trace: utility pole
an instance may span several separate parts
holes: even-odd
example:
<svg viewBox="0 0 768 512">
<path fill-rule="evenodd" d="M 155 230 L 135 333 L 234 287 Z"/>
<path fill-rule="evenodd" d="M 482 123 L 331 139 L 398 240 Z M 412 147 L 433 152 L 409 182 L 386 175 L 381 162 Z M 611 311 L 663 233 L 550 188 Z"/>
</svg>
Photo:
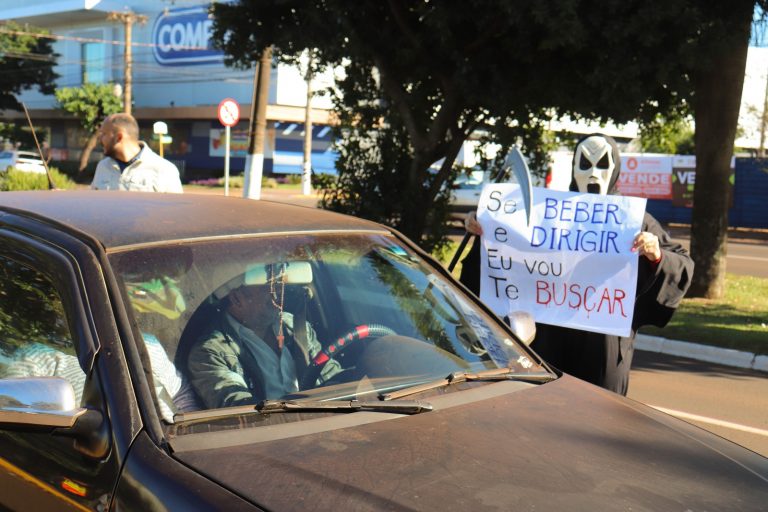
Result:
<svg viewBox="0 0 768 512">
<path fill-rule="evenodd" d="M 313 68 L 313 53 L 310 49 L 308 53 L 308 57 L 306 78 L 307 88 L 304 130 L 305 128 L 304 145 L 303 167 L 302 178 L 302 194 L 306 196 L 311 194 L 311 171 L 312 167 L 311 160 L 312 138 L 312 124 L 311 115 L 312 111 L 311 106 L 311 102 L 313 94 L 312 88 Z"/>
<path fill-rule="evenodd" d="M 253 199 L 260 199 L 264 157 L 264 145 L 266 130 L 266 116 L 272 60 L 272 46 L 264 48 L 256 71 L 249 132 L 250 137 L 248 154 L 246 158 L 245 179 L 243 190 L 243 197 Z"/>
<path fill-rule="evenodd" d="M 139 15 L 132 12 L 110 12 L 107 17 L 108 20 L 123 22 L 125 35 L 124 64 L 124 112 L 128 114 L 132 113 L 132 27 L 134 23 L 146 24 L 148 17 L 144 15 Z"/>
</svg>

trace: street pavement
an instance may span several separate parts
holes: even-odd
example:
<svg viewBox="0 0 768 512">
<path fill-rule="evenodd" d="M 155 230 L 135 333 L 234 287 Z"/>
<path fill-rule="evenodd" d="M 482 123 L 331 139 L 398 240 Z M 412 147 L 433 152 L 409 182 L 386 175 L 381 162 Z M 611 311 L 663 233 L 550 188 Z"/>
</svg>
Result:
<svg viewBox="0 0 768 512">
<path fill-rule="evenodd" d="M 765 373 L 700 361 L 682 357 L 636 350 L 631 371 L 628 397 L 707 430 L 768 457 L 768 380 Z"/>
<path fill-rule="evenodd" d="M 728 232 L 727 259 L 727 272 L 732 274 L 764 278 L 768 278 L 768 229 L 730 228 Z M 670 235 L 690 251 L 690 226 L 679 224 L 671 224 L 668 228 Z"/>
</svg>

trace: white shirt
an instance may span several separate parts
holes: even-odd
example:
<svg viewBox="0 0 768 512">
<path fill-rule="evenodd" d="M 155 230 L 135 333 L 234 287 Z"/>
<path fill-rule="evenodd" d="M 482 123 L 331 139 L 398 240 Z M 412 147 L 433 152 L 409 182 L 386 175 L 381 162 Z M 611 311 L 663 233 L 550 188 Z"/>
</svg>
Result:
<svg viewBox="0 0 768 512">
<path fill-rule="evenodd" d="M 98 190 L 113 190 L 182 193 L 183 191 L 177 167 L 169 161 L 154 153 L 145 142 L 140 141 L 139 145 L 143 148 L 137 159 L 121 171 L 117 161 L 111 157 L 106 157 L 98 163 L 91 188 Z"/>
<path fill-rule="evenodd" d="M 7 369 L 3 378 L 48 377 L 52 376 L 64 378 L 73 386 L 76 403 L 81 403 L 86 377 L 76 356 L 64 353 L 41 343 L 33 343 L 17 350 L 11 359 L 6 361 Z M 169 423 L 173 423 L 174 409 L 178 411 L 189 411 L 198 409 L 194 392 L 189 383 L 177 370 L 168 357 L 164 349 L 156 337 L 147 333 L 142 333 L 150 361 L 156 395 L 159 400 L 159 406 L 162 419 Z"/>
</svg>

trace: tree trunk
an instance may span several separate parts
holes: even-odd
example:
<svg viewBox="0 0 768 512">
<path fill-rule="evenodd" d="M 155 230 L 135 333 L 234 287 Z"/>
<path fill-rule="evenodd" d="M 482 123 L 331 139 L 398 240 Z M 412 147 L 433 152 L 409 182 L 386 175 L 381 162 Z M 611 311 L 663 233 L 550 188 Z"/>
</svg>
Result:
<svg viewBox="0 0 768 512">
<path fill-rule="evenodd" d="M 404 196 L 409 198 L 411 206 L 403 209 L 401 213 L 401 219 L 398 228 L 401 232 L 416 243 L 420 243 L 421 238 L 425 228 L 425 224 L 428 207 L 428 203 L 425 203 L 425 190 L 423 184 L 424 169 L 428 168 L 429 164 L 417 156 L 414 156 L 409 165 L 407 185 L 408 189 L 402 192 Z"/>
<path fill-rule="evenodd" d="M 697 71 L 694 81 L 694 92 L 696 163 L 696 176 L 692 217 L 691 248 L 692 257 L 695 263 L 695 270 L 688 296 L 716 299 L 723 296 L 726 267 L 730 163 L 733 152 L 742 92 L 754 2 L 742 1 L 730 4 L 732 44 L 721 44 L 707 66 Z"/>
<path fill-rule="evenodd" d="M 98 131 L 90 136 L 83 150 L 80 158 L 79 167 L 79 172 L 81 173 L 84 171 L 88 164 L 90 156 L 94 148 L 96 147 L 98 139 Z"/>
</svg>

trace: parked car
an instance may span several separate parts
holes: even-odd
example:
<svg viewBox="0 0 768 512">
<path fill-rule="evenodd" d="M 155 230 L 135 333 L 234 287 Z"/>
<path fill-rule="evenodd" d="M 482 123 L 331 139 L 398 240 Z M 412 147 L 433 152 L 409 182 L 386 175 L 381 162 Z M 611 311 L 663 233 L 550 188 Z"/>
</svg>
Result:
<svg viewBox="0 0 768 512">
<path fill-rule="evenodd" d="M 449 206 L 449 210 L 454 217 L 458 216 L 462 217 L 467 213 L 477 209 L 479 199 L 484 185 L 490 181 L 490 172 L 481 170 L 473 170 L 467 173 L 462 174 L 455 179 L 452 189 L 452 194 Z"/>
<path fill-rule="evenodd" d="M 0 152 L 0 171 L 6 171 L 11 167 L 21 171 L 34 173 L 45 174 L 46 172 L 44 164 L 37 153 L 29 151 L 22 151 L 15 150 Z"/>
<path fill-rule="evenodd" d="M 276 203 L 213 196 L 81 191 L 0 193 L 0 489 L 0 508 L 31 510 L 590 510 L 764 510 L 768 499 L 768 460 L 721 438 L 645 406 L 555 371 L 522 342 L 531 338 L 531 317 L 513 314 L 506 325 L 410 241 L 384 226 L 330 212 Z M 305 363 L 319 373 L 331 360 L 342 370 L 328 380 L 303 379 L 296 391 L 254 404 L 217 408 L 200 407 L 200 394 L 217 389 L 217 382 L 178 399 L 190 379 L 188 357 L 211 322 L 220 317 L 233 286 L 265 286 L 281 321 L 291 318 L 295 327 L 307 319 L 323 348 Z"/>
</svg>

